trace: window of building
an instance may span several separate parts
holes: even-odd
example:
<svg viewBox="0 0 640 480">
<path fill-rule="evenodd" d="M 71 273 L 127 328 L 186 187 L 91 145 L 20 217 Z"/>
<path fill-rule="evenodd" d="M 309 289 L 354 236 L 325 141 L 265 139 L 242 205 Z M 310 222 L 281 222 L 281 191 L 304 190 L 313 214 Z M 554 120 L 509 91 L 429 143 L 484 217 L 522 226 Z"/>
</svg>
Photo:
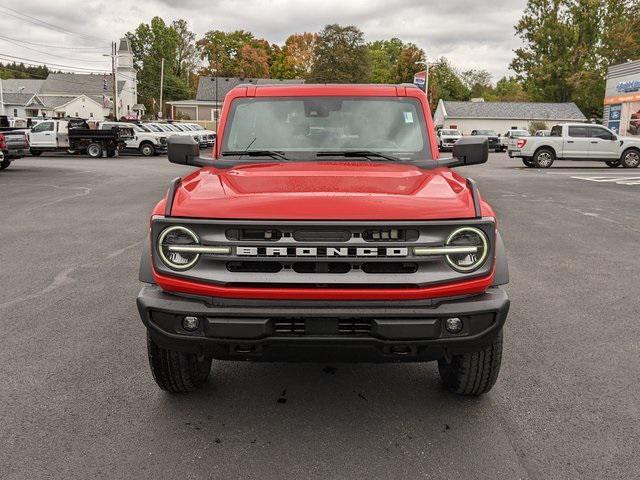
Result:
<svg viewBox="0 0 640 480">
<path fill-rule="evenodd" d="M 14 108 L 13 113 L 14 111 L 13 116 L 16 117 L 18 116 L 18 111 L 19 110 L 15 109 Z"/>
<path fill-rule="evenodd" d="M 93 118 L 94 114 L 93 116 L 93 112 L 90 112 L 89 116 L 91 117 L 89 118 Z"/>
</svg>

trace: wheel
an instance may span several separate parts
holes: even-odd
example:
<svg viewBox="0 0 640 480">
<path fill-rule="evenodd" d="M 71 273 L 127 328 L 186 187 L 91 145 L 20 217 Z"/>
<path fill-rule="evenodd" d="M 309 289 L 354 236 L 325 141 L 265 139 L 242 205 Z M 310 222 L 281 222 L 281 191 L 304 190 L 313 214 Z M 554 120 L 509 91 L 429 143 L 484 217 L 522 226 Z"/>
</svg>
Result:
<svg viewBox="0 0 640 480">
<path fill-rule="evenodd" d="M 139 148 L 140 153 L 144 156 L 149 157 L 149 156 L 153 156 L 156 154 L 155 149 L 155 148 L 152 144 L 148 143 L 143 143 Z"/>
<path fill-rule="evenodd" d="M 98 158 L 102 156 L 102 148 L 101 144 L 93 143 L 88 145 L 87 150 L 88 155 L 93 158 Z"/>
<path fill-rule="evenodd" d="M 503 338 L 501 330 L 496 336 L 491 344 L 478 351 L 454 356 L 449 359 L 442 359 L 438 361 L 439 374 L 446 388 L 456 394 L 463 395 L 477 396 L 486 393 L 491 390 L 497 379 L 501 364 Z"/>
<path fill-rule="evenodd" d="M 637 168 L 640 164 L 640 151 L 635 149 L 629 149 L 623 153 L 620 163 L 621 163 L 623 167 L 628 168 Z"/>
<path fill-rule="evenodd" d="M 534 166 L 538 168 L 547 168 L 551 167 L 555 159 L 555 155 L 553 150 L 546 148 L 542 148 L 534 154 L 533 161 Z"/>
<path fill-rule="evenodd" d="M 70 148 L 67 149 L 67 154 L 72 155 L 74 155 L 78 152 L 74 149 Z"/>
<path fill-rule="evenodd" d="M 42 151 L 31 149 L 30 148 L 30 152 L 32 156 L 36 156 L 36 157 L 41 155 L 42 153 Z"/>
<path fill-rule="evenodd" d="M 109 158 L 115 157 L 116 153 L 116 151 L 114 150 L 107 150 L 107 157 L 111 157 Z"/>
<path fill-rule="evenodd" d="M 207 380 L 210 372 L 212 360 L 210 357 L 199 356 L 195 354 L 175 351 L 163 348 L 157 345 L 147 332 L 147 343 L 149 363 L 154 379 L 160 388 L 171 393 L 186 393 L 194 391 L 202 386 Z"/>
<path fill-rule="evenodd" d="M 534 164 L 532 160 L 531 159 L 523 158 L 522 160 L 525 166 L 530 168 L 534 167 Z"/>
<path fill-rule="evenodd" d="M 11 160 L 5 159 L 0 162 L 0 170 L 3 170 L 9 167 L 11 163 Z"/>
<path fill-rule="evenodd" d="M 615 168 L 620 166 L 621 165 L 620 161 L 616 160 L 617 161 L 607 161 L 605 162 L 607 166 L 612 167 L 610 168 Z"/>
</svg>

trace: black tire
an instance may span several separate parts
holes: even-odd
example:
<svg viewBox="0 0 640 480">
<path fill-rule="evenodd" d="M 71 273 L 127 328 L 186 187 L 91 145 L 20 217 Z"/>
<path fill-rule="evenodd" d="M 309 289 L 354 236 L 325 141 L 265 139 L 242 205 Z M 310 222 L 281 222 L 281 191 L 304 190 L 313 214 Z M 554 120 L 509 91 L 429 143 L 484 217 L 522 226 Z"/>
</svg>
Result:
<svg viewBox="0 0 640 480">
<path fill-rule="evenodd" d="M 9 167 L 11 163 L 11 160 L 5 159 L 0 162 L 0 170 L 3 170 Z"/>
<path fill-rule="evenodd" d="M 533 163 L 536 168 L 550 168 L 555 160 L 555 155 L 554 151 L 548 148 L 540 148 L 534 155 L 533 159 Z"/>
<path fill-rule="evenodd" d="M 614 161 L 605 161 L 606 165 L 612 168 L 616 168 L 620 166 L 621 165 L 620 161 L 616 160 Z"/>
<path fill-rule="evenodd" d="M 194 391 L 201 387 L 207 380 L 210 373 L 212 360 L 210 357 L 205 357 L 190 353 L 184 353 L 163 348 L 157 345 L 147 333 L 147 343 L 149 363 L 155 381 L 161 389 L 173 393 L 186 393 Z"/>
<path fill-rule="evenodd" d="M 87 146 L 87 154 L 92 158 L 98 158 L 102 157 L 103 150 L 101 145 L 97 143 L 92 143 Z"/>
<path fill-rule="evenodd" d="M 42 151 L 31 149 L 30 148 L 30 153 L 31 155 L 36 157 L 41 155 L 42 153 Z"/>
<path fill-rule="evenodd" d="M 501 364 L 503 339 L 501 330 L 493 340 L 491 344 L 478 351 L 454 356 L 450 360 L 442 359 L 438 361 L 439 374 L 446 388 L 452 392 L 460 395 L 477 396 L 489 392 L 497 380 Z"/>
<path fill-rule="evenodd" d="M 524 165 L 527 167 L 531 168 L 535 166 L 534 165 L 533 160 L 527 158 L 523 158 L 522 160 Z"/>
<path fill-rule="evenodd" d="M 623 153 L 621 157 L 620 162 L 624 168 L 637 168 L 640 164 L 640 150 L 634 149 L 633 148 L 627 150 Z"/>
<path fill-rule="evenodd" d="M 147 157 L 154 156 L 156 155 L 156 151 L 154 145 L 148 142 L 144 142 L 139 146 L 139 150 L 142 155 Z"/>
<path fill-rule="evenodd" d="M 107 150 L 107 157 L 111 158 L 115 157 L 116 153 L 116 151 L 114 150 Z"/>
<path fill-rule="evenodd" d="M 65 151 L 67 151 L 67 154 L 72 155 L 76 155 L 78 153 L 75 149 L 69 148 Z"/>
</svg>

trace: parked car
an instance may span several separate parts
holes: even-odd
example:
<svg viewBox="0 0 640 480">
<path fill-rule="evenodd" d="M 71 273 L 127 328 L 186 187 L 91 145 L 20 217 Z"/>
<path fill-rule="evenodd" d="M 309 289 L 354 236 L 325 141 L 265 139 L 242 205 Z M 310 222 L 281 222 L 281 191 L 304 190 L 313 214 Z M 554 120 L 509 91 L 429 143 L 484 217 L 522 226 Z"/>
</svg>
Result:
<svg viewBox="0 0 640 480">
<path fill-rule="evenodd" d="M 547 137 L 531 137 L 518 139 L 515 148 L 509 151 L 509 157 L 520 158 L 527 167 L 550 168 L 556 159 L 569 160 L 581 160 L 602 161 L 611 167 L 617 167 L 621 165 L 627 168 L 637 168 L 640 164 L 640 139 L 632 137 L 620 137 L 605 126 L 576 123 L 578 124 L 563 124 L 555 125 L 551 130 L 551 135 Z"/>
<path fill-rule="evenodd" d="M 154 132 L 142 125 L 138 125 L 133 123 L 115 122 L 101 122 L 98 128 L 102 130 L 110 130 L 114 128 L 121 128 L 123 127 L 131 129 L 134 133 L 134 137 L 126 141 L 124 151 L 133 151 L 138 152 L 144 156 L 152 156 L 166 152 L 167 146 L 167 135 L 163 133 Z"/>
<path fill-rule="evenodd" d="M 499 136 L 494 130 L 472 130 L 471 135 L 473 136 L 477 136 L 486 138 L 488 142 L 489 149 L 498 152 L 502 151 L 502 147 Z"/>
<path fill-rule="evenodd" d="M 458 140 L 462 137 L 461 131 L 454 129 L 441 129 L 437 131 L 437 137 L 438 147 L 440 151 L 445 151 L 452 150 L 455 143 Z"/>
<path fill-rule="evenodd" d="M 187 127 L 203 136 L 207 147 L 212 147 L 215 143 L 216 137 L 216 133 L 212 130 L 206 129 L 199 124 L 191 123 L 182 123 Z"/>
<path fill-rule="evenodd" d="M 88 124 L 84 119 L 74 118 L 65 118 L 61 119 L 52 119 L 41 122 L 30 130 L 28 134 L 31 155 L 38 156 L 44 152 L 63 151 L 70 153 L 82 152 L 86 151 L 89 156 L 93 158 L 101 157 L 104 151 L 108 157 L 113 157 L 119 151 L 125 148 L 127 142 L 135 136 L 131 128 L 113 128 L 109 130 L 97 130 L 88 128 Z"/>
<path fill-rule="evenodd" d="M 0 169 L 4 169 L 8 168 L 13 160 L 21 158 L 29 154 L 29 143 L 27 135 L 28 130 L 19 126 L 11 126 L 16 124 L 13 120 L 6 116 L 0 116 L 0 151 L 2 154 L 2 163 L 0 163 Z M 17 125 L 22 125 L 19 121 Z"/>
<path fill-rule="evenodd" d="M 500 151 L 507 151 L 510 145 L 515 145 L 517 138 L 527 137 L 531 135 L 527 130 L 515 129 L 509 129 L 505 134 L 505 135 L 500 138 L 500 145 L 501 143 Z"/>
<path fill-rule="evenodd" d="M 184 136 L 196 139 L 196 135 L 189 131 L 185 131 L 177 128 L 171 124 L 167 123 L 159 122 L 153 122 L 144 124 L 151 129 L 157 132 L 162 132 L 166 134 L 167 138 L 171 138 L 173 136 Z M 195 141 L 199 142 L 199 138 Z"/>
<path fill-rule="evenodd" d="M 462 137 L 453 148 L 453 158 L 439 159 L 427 96 L 415 86 L 328 85 L 260 87 L 253 87 L 259 102 L 247 96 L 247 88 L 235 88 L 226 95 L 221 122 L 227 126 L 215 145 L 214 158 L 201 158 L 199 144 L 187 137 L 170 137 L 167 155 L 172 163 L 202 168 L 172 182 L 165 198 L 151 211 L 149 238 L 144 243 L 139 276 L 144 285 L 137 298 L 137 308 L 146 328 L 149 364 L 158 387 L 173 393 L 190 392 L 202 386 L 210 375 L 212 359 L 264 361 L 324 361 L 437 362 L 445 387 L 460 395 L 482 395 L 491 389 L 499 373 L 503 330 L 510 302 L 502 286 L 508 281 L 506 258 L 493 210 L 478 193 L 476 184 L 449 169 L 488 161 L 488 140 L 480 137 Z M 375 134 L 361 124 L 367 115 L 375 120 Z"/>
</svg>

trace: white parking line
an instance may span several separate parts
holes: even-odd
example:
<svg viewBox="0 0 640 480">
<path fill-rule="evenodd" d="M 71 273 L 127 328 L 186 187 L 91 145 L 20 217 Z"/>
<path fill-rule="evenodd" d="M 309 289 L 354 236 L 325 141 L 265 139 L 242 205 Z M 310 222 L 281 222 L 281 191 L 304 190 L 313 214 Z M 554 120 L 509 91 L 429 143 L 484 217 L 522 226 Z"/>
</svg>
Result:
<svg viewBox="0 0 640 480">
<path fill-rule="evenodd" d="M 594 182 L 605 183 L 614 183 L 620 185 L 640 185 L 640 176 L 623 177 L 619 176 L 615 177 L 603 176 L 573 176 L 570 178 L 576 179 Z"/>
</svg>

